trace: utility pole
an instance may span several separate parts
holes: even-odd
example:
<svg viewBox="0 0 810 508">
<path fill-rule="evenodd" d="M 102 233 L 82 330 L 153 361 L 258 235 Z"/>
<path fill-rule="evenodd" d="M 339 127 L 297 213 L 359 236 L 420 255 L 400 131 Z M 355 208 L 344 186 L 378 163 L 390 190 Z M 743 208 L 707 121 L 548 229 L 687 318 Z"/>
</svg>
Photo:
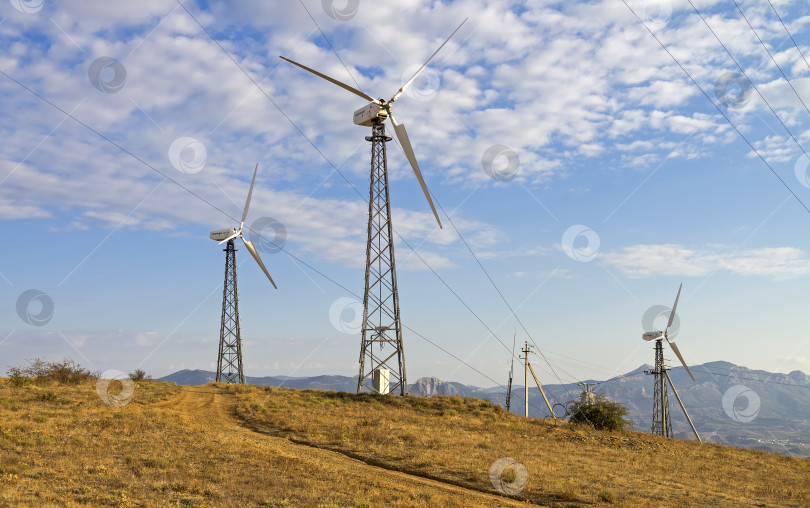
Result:
<svg viewBox="0 0 810 508">
<path fill-rule="evenodd" d="M 528 417 L 528 356 L 530 349 L 526 341 L 523 351 L 524 355 L 523 360 L 524 358 L 524 415 L 527 419 Z"/>
<path fill-rule="evenodd" d="M 515 331 L 515 336 L 513 336 L 513 343 L 511 363 L 511 368 L 510 366 L 508 385 L 506 399 L 506 409 L 508 414 L 510 412 L 511 400 L 511 394 L 513 377 L 514 363 L 514 350 L 515 346 L 516 330 Z"/>
<path fill-rule="evenodd" d="M 524 414 L 528 419 L 528 375 L 530 371 L 533 378 L 549 410 L 551 417 L 556 420 L 556 416 L 543 388 L 534 372 L 529 360 L 530 347 L 526 341 L 525 346 L 522 351 L 524 354 L 523 361 L 524 359 Z"/>
</svg>

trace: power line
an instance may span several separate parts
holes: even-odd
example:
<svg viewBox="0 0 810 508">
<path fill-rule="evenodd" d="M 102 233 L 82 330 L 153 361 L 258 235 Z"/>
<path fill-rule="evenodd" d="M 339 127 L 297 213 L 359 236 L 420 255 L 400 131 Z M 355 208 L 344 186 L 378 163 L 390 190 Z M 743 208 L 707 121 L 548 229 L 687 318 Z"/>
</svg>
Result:
<svg viewBox="0 0 810 508">
<path fill-rule="evenodd" d="M 236 218 L 232 216 L 203 197 L 163 172 L 153 166 L 101 132 L 95 129 L 32 89 L 0 69 L 0 74 L 16 84 L 71 119 L 122 151 L 134 159 L 158 174 L 167 180 L 173 183 L 201 201 L 226 216 L 238 222 Z"/>
<path fill-rule="evenodd" d="M 713 101 L 707 92 L 703 89 L 669 49 L 654 33 L 627 2 L 627 0 L 621 0 L 636 18 L 645 28 L 662 48 L 686 75 L 690 80 L 701 92 L 737 133 L 740 137 L 762 161 L 785 188 L 806 211 L 810 214 L 810 209 L 789 186 L 751 142 L 731 120 L 729 116 Z"/>
<path fill-rule="evenodd" d="M 709 24 L 708 22 L 702 14 L 694 5 L 692 0 L 687 0 L 694 10 L 698 15 L 738 68 L 742 74 L 748 81 L 779 122 L 790 136 L 794 142 L 809 159 L 810 157 L 788 126 L 783 122 L 781 118 L 761 92 L 755 83 L 750 78 L 746 72 Z"/>
<path fill-rule="evenodd" d="M 14 78 L 0 69 L 0 73 L 8 79 L 73 120 L 134 159 L 184 190 L 204 203 L 236 222 L 236 218 L 185 186 L 164 173 L 113 140 L 69 113 L 54 103 Z M 255 231 L 248 227 L 251 232 L 275 245 L 280 250 L 306 267 L 356 298 L 361 298 L 350 290 L 335 280 L 286 249 L 263 237 L 260 232 Z M 490 381 L 503 388 L 504 386 L 463 360 L 459 358 L 415 330 L 403 324 L 403 327 L 432 345 L 438 348 L 472 370 L 483 376 Z M 541 410 L 540 406 L 531 405 L 536 408 Z"/>
<path fill-rule="evenodd" d="M 770 0 L 768 2 L 776 16 L 779 20 L 785 31 L 791 40 L 808 67 L 810 70 L 810 64 L 794 38 L 788 29 L 786 25 Z"/>
<path fill-rule="evenodd" d="M 344 179 L 355 192 L 364 203 L 365 199 L 362 194 L 348 179 L 326 156 L 302 130 L 293 121 L 247 72 L 238 62 L 213 36 L 188 9 L 184 6 L 180 0 L 176 0 L 195 22 L 221 50 L 262 93 L 285 118 L 307 141 L 333 169 L 334 171 Z M 400 241 L 402 241 L 422 262 L 451 292 L 485 327 L 492 335 L 506 350 L 512 352 L 509 348 L 483 321 L 460 296 L 457 292 L 452 289 L 449 285 L 410 244 L 407 240 L 403 238 L 394 227 L 394 231 Z M 447 213 L 441 206 L 434 196 L 434 200 L 439 206 L 442 211 L 448 218 L 459 236 L 470 251 L 487 276 L 493 284 L 492 279 L 480 263 L 464 238 Z M 329 43 L 336 55 L 340 58 L 333 46 Z M 502 298 L 504 298 L 497 286 L 495 286 Z M 522 328 L 526 330 L 525 326 L 521 323 Z M 547 359 L 544 358 L 545 361 L 551 366 Z M 320 29 L 316 22 L 316 26 Z"/>
<path fill-rule="evenodd" d="M 326 157 L 292 120 L 242 67 L 237 61 L 213 36 L 183 4 L 180 0 L 176 0 L 195 22 L 208 36 L 229 58 L 241 71 L 283 115 L 316 150 L 321 156 L 355 191 L 361 199 L 364 199 L 358 189 L 352 185 L 339 169 Z M 537 349 L 539 348 L 524 324 L 520 320 L 513 309 L 471 248 L 468 243 L 440 203 L 436 200 L 437 204 L 453 226 L 454 229 L 488 279 Z M 485 327 L 507 351 L 511 351 L 506 344 L 502 341 L 464 301 L 424 259 L 398 232 L 394 230 L 397 236 L 429 269 L 452 293 Z M 540 351 L 541 356 L 560 383 L 564 385 L 561 379 L 546 356 Z M 310 16 L 342 64 L 347 67 L 310 13 Z M 571 396 L 566 387 L 567 395 Z M 309 12 L 304 5 L 305 11 Z"/>
<path fill-rule="evenodd" d="M 299 0 L 300 3 L 320 32 L 324 39 L 337 57 L 350 77 L 357 87 L 357 89 L 364 92 L 362 88 L 349 70 L 347 66 L 344 62 L 315 19 L 307 8 L 303 2 L 303 0 Z"/>
<path fill-rule="evenodd" d="M 541 358 L 545 361 L 553 374 L 564 388 L 565 386 L 560 377 L 556 372 L 551 363 L 536 343 L 528 330 L 516 313 L 483 265 L 457 227 L 452 219 L 443 208 L 437 199 L 436 203 L 448 219 L 448 220 L 476 262 L 509 310 L 512 315 L 516 320 L 531 341 L 535 348 L 539 353 Z M 567 396 L 571 397 L 570 391 L 565 387 Z M 499 338 L 498 340 L 506 347 L 506 346 Z"/>
<path fill-rule="evenodd" d="M 806 110 L 810 115 L 810 110 L 792 83 L 776 60 L 744 13 L 736 0 L 733 0 L 736 7 L 765 50 L 784 78 Z"/>
<path fill-rule="evenodd" d="M 237 219 L 179 182 L 175 180 L 102 133 L 69 113 L 65 110 L 0 69 L 0 73 L 8 79 L 95 134 L 104 140 L 169 181 L 173 183 L 201 201 L 221 213 L 226 217 L 236 221 Z M 260 232 L 255 231 L 248 227 L 249 231 L 268 241 L 281 251 L 317 274 L 356 298 L 361 298 L 348 288 L 283 247 L 262 236 Z M 432 345 L 438 348 L 472 370 L 499 386 L 504 386 L 463 360 L 457 357 L 445 349 L 410 327 L 403 327 Z"/>
</svg>

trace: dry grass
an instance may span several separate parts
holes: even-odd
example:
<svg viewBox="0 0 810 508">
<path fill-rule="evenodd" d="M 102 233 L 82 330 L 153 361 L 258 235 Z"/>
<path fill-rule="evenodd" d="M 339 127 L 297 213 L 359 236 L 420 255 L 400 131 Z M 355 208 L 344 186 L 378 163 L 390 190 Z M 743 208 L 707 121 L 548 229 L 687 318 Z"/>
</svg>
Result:
<svg viewBox="0 0 810 508">
<path fill-rule="evenodd" d="M 51 383 L 14 385 L 9 379 L 0 379 L 0 506 L 305 506 L 326 507 L 415 506 L 432 507 L 505 506 L 517 503 L 496 493 L 487 475 L 495 460 L 509 456 L 525 465 L 529 479 L 518 498 L 540 504 L 558 506 L 609 504 L 621 506 L 810 506 L 810 462 L 755 451 L 663 439 L 635 433 L 597 433 L 585 428 L 549 425 L 541 421 L 523 421 L 485 402 L 471 399 L 358 396 L 331 392 L 216 385 L 184 387 L 149 381 L 136 382 L 134 401 L 120 408 L 103 403 L 91 381 L 72 386 Z M 503 481 L 515 481 L 514 470 L 506 470 Z"/>
<path fill-rule="evenodd" d="M 552 424 L 538 420 L 528 421 L 506 413 L 488 402 L 456 397 L 386 397 L 308 390 L 302 391 L 271 387 L 239 388 L 237 413 L 252 429 L 343 452 L 371 463 L 466 486 L 470 488 L 494 491 L 487 472 L 495 461 L 506 456 L 520 461 L 527 469 L 529 480 L 518 498 L 542 504 L 614 504 L 628 506 L 810 506 L 810 461 L 745 449 L 660 438 L 646 434 L 597 432 L 585 427 Z"/>
<path fill-rule="evenodd" d="M 338 454 L 292 443 L 286 439 L 263 435 L 240 426 L 234 416 L 237 396 L 220 386 L 178 387 L 172 384 L 147 381 L 136 382 L 134 401 L 120 408 L 103 403 L 92 382 L 70 386 L 52 383 L 14 385 L 7 379 L 0 379 L 0 506 L 247 506 L 288 507 L 453 506 L 502 506 L 506 504 L 491 496 L 483 498 L 403 475 L 397 477 Z M 231 388 L 238 392 L 252 388 Z"/>
</svg>

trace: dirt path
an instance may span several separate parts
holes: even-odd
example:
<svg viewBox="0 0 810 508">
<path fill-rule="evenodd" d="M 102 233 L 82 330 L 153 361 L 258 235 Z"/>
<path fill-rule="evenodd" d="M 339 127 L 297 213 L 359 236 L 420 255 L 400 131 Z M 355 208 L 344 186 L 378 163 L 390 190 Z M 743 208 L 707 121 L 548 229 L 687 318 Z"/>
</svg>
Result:
<svg viewBox="0 0 810 508">
<path fill-rule="evenodd" d="M 233 396 L 224 390 L 209 386 L 184 386 L 179 396 L 156 405 L 160 407 L 178 412 L 181 417 L 205 429 L 208 438 L 224 445 L 238 441 L 240 446 L 248 446 L 258 454 L 281 454 L 285 457 L 312 465 L 312 470 L 317 471 L 327 464 L 332 471 L 359 478 L 384 490 L 399 491 L 417 489 L 451 496 L 469 506 L 525 506 L 525 504 L 512 499 L 468 489 L 450 484 L 372 465 L 336 452 L 292 442 L 288 439 L 261 434 L 243 427 L 231 412 L 236 402 Z"/>
</svg>

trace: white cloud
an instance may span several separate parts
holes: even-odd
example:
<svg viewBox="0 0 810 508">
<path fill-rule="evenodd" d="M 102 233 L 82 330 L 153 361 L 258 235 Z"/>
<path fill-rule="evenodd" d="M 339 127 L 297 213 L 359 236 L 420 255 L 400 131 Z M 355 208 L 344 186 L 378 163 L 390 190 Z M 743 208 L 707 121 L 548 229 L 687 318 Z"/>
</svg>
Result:
<svg viewBox="0 0 810 508">
<path fill-rule="evenodd" d="M 101 2 L 47 4 L 40 16 L 22 15 L 5 3 L 0 38 L 9 49 L 0 59 L 3 69 L 210 203 L 206 204 L 168 181 L 157 189 L 160 176 L 7 80 L 0 78 L 0 91 L 10 99 L 0 123 L 5 145 L 0 158 L 0 220 L 59 217 L 75 229 L 95 226 L 149 229 L 178 235 L 186 224 L 220 227 L 231 220 L 211 206 L 239 217 L 250 166 L 259 159 L 261 169 L 253 213 L 274 216 L 284 223 L 298 251 L 355 266 L 354 246 L 365 242 L 367 130 L 353 125 L 349 117 L 364 101 L 276 58 L 280 53 L 349 82 L 350 78 L 299 5 L 213 2 L 207 11 L 187 5 L 316 146 L 361 192 L 357 197 L 303 138 L 176 3 L 151 0 L 135 8 Z M 546 183 L 571 171 L 570 157 L 594 158 L 618 152 L 622 167 L 650 166 L 668 158 L 689 160 L 706 155 L 705 146 L 735 141 L 723 119 L 694 109 L 708 104 L 621 3 L 611 0 L 549 4 L 529 2 L 521 11 L 476 0 L 461 0 L 450 3 L 411 3 L 361 7 L 356 17 L 345 24 L 329 18 L 315 1 L 313 11 L 364 90 L 388 97 L 401 83 L 403 70 L 421 63 L 467 14 L 473 17 L 430 66 L 441 81 L 435 99 L 423 102 L 406 94 L 396 105 L 399 121 L 406 123 L 428 184 L 441 196 L 441 185 L 499 185 L 481 170 L 481 154 L 495 143 L 511 147 L 521 160 L 515 182 Z M 449 228 L 438 232 L 399 147 L 388 145 L 396 230 L 408 240 L 425 240 L 424 251 L 441 266 L 451 266 L 447 253 L 458 241 Z M 726 57 L 697 16 L 680 3 L 664 20 L 663 40 L 709 92 Z M 168 146 L 180 136 L 194 136 L 207 147 L 205 169 L 194 175 L 179 174 L 167 160 Z M 715 14 L 709 20 L 742 58 L 761 64 L 761 49 L 735 15 Z M 89 63 L 101 55 L 120 59 L 128 73 L 122 91 L 105 95 L 89 84 Z M 493 224 L 454 218 L 476 248 L 486 248 L 503 235 Z M 789 96 L 771 66 L 759 64 L 753 74 L 773 96 Z M 769 157 L 782 161 L 791 156 L 790 146 L 776 137 L 757 141 Z M 775 19 L 759 22 L 766 34 L 782 33 Z M 786 50 L 779 53 L 780 62 L 798 66 L 797 56 Z M 774 101 L 779 111 L 796 110 L 795 100 Z M 648 16 L 649 2 L 632 5 Z M 744 121 L 759 104 L 734 117 Z M 802 91 L 810 85 L 806 78 L 795 81 Z M 417 198 L 399 202 L 404 191 Z"/>
<path fill-rule="evenodd" d="M 776 280 L 789 279 L 810 274 L 810 258 L 802 250 L 791 247 L 776 247 L 740 250 L 736 250 L 714 247 L 703 249 L 695 249 L 676 244 L 643 244 L 628 247 L 616 252 L 599 254 L 602 262 L 617 268 L 626 275 L 632 278 L 644 278 L 658 275 L 692 277 L 704 277 L 718 271 L 724 271 L 739 275 L 748 275 L 766 276 Z"/>
</svg>

